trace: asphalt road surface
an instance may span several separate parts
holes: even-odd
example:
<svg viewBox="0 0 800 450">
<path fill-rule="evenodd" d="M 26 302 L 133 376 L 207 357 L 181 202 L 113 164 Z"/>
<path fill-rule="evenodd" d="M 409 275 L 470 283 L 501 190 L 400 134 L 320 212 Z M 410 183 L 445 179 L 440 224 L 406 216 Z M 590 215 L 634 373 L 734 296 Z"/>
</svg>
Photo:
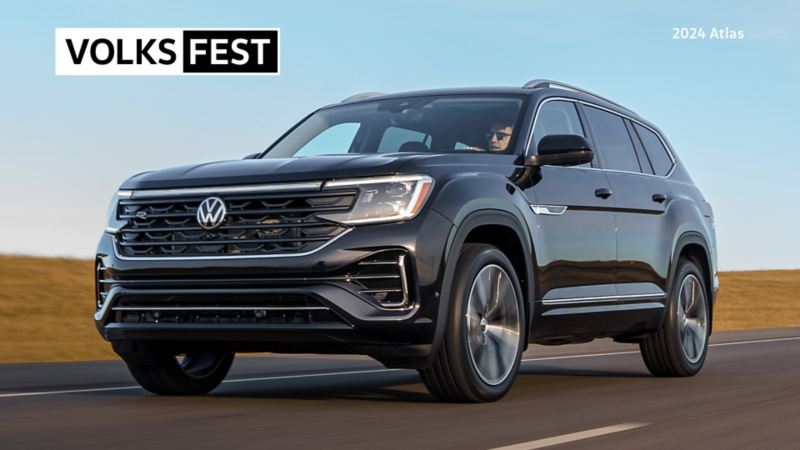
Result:
<svg viewBox="0 0 800 450">
<path fill-rule="evenodd" d="M 759 448 L 800 449 L 800 328 L 763 331 L 715 333 L 703 371 L 695 377 L 679 379 L 654 378 L 648 374 L 635 346 L 602 340 L 587 344 L 554 347 L 530 346 L 512 392 L 498 403 L 465 405 L 437 403 L 425 390 L 415 371 L 386 369 L 371 360 L 359 357 L 279 356 L 239 356 L 225 383 L 209 396 L 172 398 L 152 396 L 134 385 L 123 364 L 118 361 L 0 365 L 0 448 L 205 448 L 414 449 L 453 448 L 464 449 L 531 448 Z"/>
</svg>

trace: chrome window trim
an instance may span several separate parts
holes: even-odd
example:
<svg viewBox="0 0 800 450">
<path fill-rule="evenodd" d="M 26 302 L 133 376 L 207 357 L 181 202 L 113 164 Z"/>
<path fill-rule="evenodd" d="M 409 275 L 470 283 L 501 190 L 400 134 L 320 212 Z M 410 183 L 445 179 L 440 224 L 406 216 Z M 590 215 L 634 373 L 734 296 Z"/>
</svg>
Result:
<svg viewBox="0 0 800 450">
<path fill-rule="evenodd" d="M 323 183 L 322 181 L 314 181 L 312 182 L 302 182 L 248 185 L 185 188 L 129 190 L 132 194 L 129 198 L 136 199 L 159 197 L 186 196 L 191 195 L 222 194 L 258 193 L 265 192 L 308 191 L 321 190 Z"/>
<path fill-rule="evenodd" d="M 661 298 L 665 297 L 665 293 L 654 293 L 650 294 L 637 294 L 615 295 L 606 296 L 588 297 L 561 298 L 557 299 L 542 300 L 541 303 L 545 305 L 583 304 L 588 303 L 604 303 L 615 302 L 619 300 L 634 299 L 640 299 Z"/>
<path fill-rule="evenodd" d="M 532 124 L 530 127 L 526 144 L 524 156 L 528 156 L 530 152 L 532 139 L 541 108 L 546 103 L 552 101 L 567 101 L 597 108 L 631 121 L 653 132 L 660 140 L 672 162 L 672 166 L 669 172 L 665 175 L 648 174 L 646 173 L 603 168 L 563 166 L 562 167 L 586 170 L 598 170 L 602 171 L 624 173 L 661 178 L 669 178 L 673 173 L 677 166 L 677 160 L 674 156 L 671 149 L 659 132 L 643 122 L 628 115 L 615 111 L 592 102 L 568 97 L 560 97 L 556 96 L 543 99 L 537 106 Z"/>
<path fill-rule="evenodd" d="M 300 257 L 310 255 L 320 251 L 353 230 L 353 228 L 347 228 L 339 234 L 335 236 L 320 247 L 310 251 L 301 253 L 285 254 L 249 255 L 229 255 L 207 256 L 172 256 L 158 257 L 150 256 L 136 257 L 124 256 L 119 253 L 118 248 L 118 244 L 116 236 L 113 237 L 113 244 L 115 257 L 122 260 L 151 261 L 183 261 L 206 260 L 245 259 L 272 258 Z"/>
</svg>

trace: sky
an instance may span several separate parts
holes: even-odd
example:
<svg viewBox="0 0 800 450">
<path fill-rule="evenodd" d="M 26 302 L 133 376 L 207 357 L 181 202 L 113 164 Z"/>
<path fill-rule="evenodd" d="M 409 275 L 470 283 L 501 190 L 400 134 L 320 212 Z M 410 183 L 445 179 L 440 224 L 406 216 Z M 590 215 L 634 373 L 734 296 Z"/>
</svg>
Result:
<svg viewBox="0 0 800 450">
<path fill-rule="evenodd" d="M 265 148 L 285 130 L 314 109 L 362 91 L 392 92 L 443 87 L 482 86 L 518 86 L 533 78 L 553 79 L 584 87 L 627 106 L 660 127 L 715 210 L 721 270 L 800 268 L 800 213 L 797 209 L 800 150 L 797 142 L 800 96 L 800 3 L 789 1 L 681 1 L 659 2 L 613 1 L 362 1 L 225 2 L 99 1 L 19 2 L 3 5 L 0 33 L 0 252 L 55 256 L 91 257 L 104 226 L 109 199 L 121 182 L 137 172 L 197 162 L 239 158 Z M 281 75 L 268 77 L 58 77 L 54 75 L 54 29 L 60 27 L 281 28 Z M 673 27 L 725 28 L 744 32 L 741 40 L 673 40 Z"/>
</svg>

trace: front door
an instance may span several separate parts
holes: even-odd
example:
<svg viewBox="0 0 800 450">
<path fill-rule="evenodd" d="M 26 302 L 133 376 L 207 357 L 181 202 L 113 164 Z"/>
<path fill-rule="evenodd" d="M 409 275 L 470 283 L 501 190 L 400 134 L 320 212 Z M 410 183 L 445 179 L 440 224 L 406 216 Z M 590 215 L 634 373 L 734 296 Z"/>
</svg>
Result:
<svg viewBox="0 0 800 450">
<path fill-rule="evenodd" d="M 537 269 L 537 307 L 540 312 L 532 330 L 533 338 L 542 337 L 555 340 L 560 336 L 592 335 L 605 332 L 611 324 L 616 308 L 615 278 L 616 274 L 616 244 L 613 194 L 605 173 L 588 165 L 571 167 L 544 166 L 534 175 L 532 185 L 524 191 L 536 218 L 534 233 Z M 532 154 L 541 137 L 551 134 L 586 134 L 575 103 L 567 100 L 544 100 L 535 119 L 534 134 L 528 152 Z"/>
</svg>

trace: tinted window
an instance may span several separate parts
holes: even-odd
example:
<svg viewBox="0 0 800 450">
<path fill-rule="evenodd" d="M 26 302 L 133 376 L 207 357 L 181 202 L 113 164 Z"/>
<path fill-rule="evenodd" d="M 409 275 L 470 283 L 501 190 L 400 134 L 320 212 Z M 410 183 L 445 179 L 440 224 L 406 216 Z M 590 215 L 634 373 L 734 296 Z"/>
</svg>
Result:
<svg viewBox="0 0 800 450">
<path fill-rule="evenodd" d="M 602 155 L 607 169 L 640 172 L 640 166 L 629 134 L 626 128 L 622 117 L 593 107 L 586 107 L 585 110 L 587 119 L 592 130 L 596 143 L 597 149 Z"/>
<path fill-rule="evenodd" d="M 555 134 L 572 134 L 585 136 L 574 102 L 560 101 L 550 101 L 541 106 L 539 110 L 534 131 L 534 146 L 537 147 L 540 140 L 545 136 Z"/>
<path fill-rule="evenodd" d="M 526 97 L 514 95 L 442 95 L 434 96 L 406 97 L 348 103 L 320 109 L 299 124 L 271 147 L 263 158 L 281 158 L 322 154 L 363 154 L 399 151 L 418 151 L 434 153 L 489 151 L 496 154 L 513 154 L 517 135 L 516 129 Z M 511 128 L 510 135 L 502 140 L 504 147 L 498 150 L 492 140 L 486 137 L 491 130 Z M 457 141 L 465 144 L 466 148 L 456 148 Z M 342 124 L 349 124 L 343 129 L 338 129 Z"/>
<path fill-rule="evenodd" d="M 423 151 L 429 150 L 430 139 L 430 135 L 421 132 L 395 127 L 388 127 L 385 131 L 378 148 L 378 153 L 396 152 L 401 151 L 401 146 L 403 151 L 411 151 L 415 148 L 420 149 L 420 145 L 408 145 L 403 148 L 403 144 L 410 143 L 418 143 L 424 145 L 425 149 Z"/>
<path fill-rule="evenodd" d="M 360 126 L 358 123 L 341 123 L 323 131 L 302 147 L 294 156 L 311 156 L 329 154 L 338 154 L 347 153 Z"/>
<path fill-rule="evenodd" d="M 632 139 L 638 160 L 640 164 L 643 173 L 653 175 L 654 173 L 652 166 L 646 154 L 640 139 L 633 128 L 633 125 L 629 119 L 625 119 L 626 129 L 627 127 L 628 132 Z"/>
<path fill-rule="evenodd" d="M 638 124 L 634 123 L 634 127 L 644 146 L 647 154 L 653 166 L 654 171 L 658 175 L 666 175 L 671 169 L 673 164 L 664 145 L 657 135 L 648 129 Z"/>
<path fill-rule="evenodd" d="M 542 105 L 537 115 L 533 138 L 533 144 L 535 148 L 538 147 L 539 141 L 544 137 L 548 135 L 559 134 L 572 134 L 586 137 L 574 103 L 567 101 L 549 101 Z M 590 167 L 591 163 L 586 163 L 576 167 Z"/>
</svg>

